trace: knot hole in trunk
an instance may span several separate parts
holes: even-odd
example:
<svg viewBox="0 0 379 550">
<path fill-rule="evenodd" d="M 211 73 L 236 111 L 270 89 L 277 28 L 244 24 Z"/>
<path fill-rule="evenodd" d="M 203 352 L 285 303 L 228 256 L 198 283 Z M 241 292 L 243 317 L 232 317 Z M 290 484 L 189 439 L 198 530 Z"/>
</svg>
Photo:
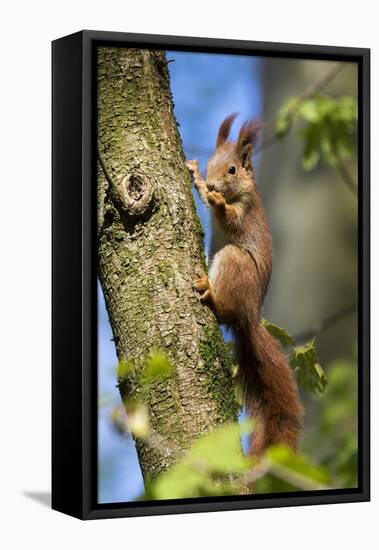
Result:
<svg viewBox="0 0 379 550">
<path fill-rule="evenodd" d="M 116 202 L 123 215 L 133 218 L 145 217 L 151 211 L 155 203 L 154 187 L 148 175 L 134 171 L 133 172 L 129 172 L 122 177 L 116 185 Z"/>
</svg>

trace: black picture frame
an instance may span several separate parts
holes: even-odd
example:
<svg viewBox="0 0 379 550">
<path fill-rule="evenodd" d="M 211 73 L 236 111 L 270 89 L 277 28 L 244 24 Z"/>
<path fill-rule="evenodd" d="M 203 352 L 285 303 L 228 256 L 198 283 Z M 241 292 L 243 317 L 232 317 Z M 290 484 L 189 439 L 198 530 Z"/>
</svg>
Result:
<svg viewBox="0 0 379 550">
<path fill-rule="evenodd" d="M 338 503 L 368 501 L 370 497 L 370 261 L 370 49 L 357 48 L 150 35 L 85 30 L 56 40 L 52 44 L 52 116 L 53 195 L 52 200 L 53 222 L 52 279 L 52 505 L 54 509 L 82 519 L 111 518 L 118 517 Z M 359 272 L 358 276 L 359 399 L 358 423 L 359 459 L 358 488 L 292 493 L 152 502 L 131 502 L 120 504 L 98 504 L 96 498 L 97 476 L 97 313 L 96 286 L 96 201 L 95 168 L 96 152 L 95 49 L 99 44 L 132 47 L 283 57 L 287 58 L 350 61 L 357 63 L 359 87 L 358 158 L 359 193 L 358 256 Z"/>
</svg>

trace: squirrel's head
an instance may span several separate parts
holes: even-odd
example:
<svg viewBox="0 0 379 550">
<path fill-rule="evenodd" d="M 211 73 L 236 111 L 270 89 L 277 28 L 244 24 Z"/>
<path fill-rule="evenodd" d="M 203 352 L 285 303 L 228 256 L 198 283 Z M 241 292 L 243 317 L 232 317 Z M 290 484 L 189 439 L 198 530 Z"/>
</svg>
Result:
<svg viewBox="0 0 379 550">
<path fill-rule="evenodd" d="M 253 148 L 256 142 L 258 133 L 261 128 L 261 124 L 255 120 L 249 120 L 244 123 L 241 128 L 236 142 L 230 142 L 228 139 L 231 127 L 238 113 L 233 113 L 226 118 L 222 123 L 217 136 L 216 149 L 207 164 L 207 186 L 209 191 L 216 191 L 222 194 L 227 202 L 231 202 L 242 194 L 251 193 L 255 186 L 253 175 L 252 158 Z"/>
</svg>

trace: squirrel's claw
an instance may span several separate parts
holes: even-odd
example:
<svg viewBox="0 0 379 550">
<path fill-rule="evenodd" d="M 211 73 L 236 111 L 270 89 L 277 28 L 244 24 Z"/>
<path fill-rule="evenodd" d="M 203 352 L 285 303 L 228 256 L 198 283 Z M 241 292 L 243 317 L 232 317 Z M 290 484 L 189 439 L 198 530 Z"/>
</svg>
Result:
<svg viewBox="0 0 379 550">
<path fill-rule="evenodd" d="M 204 303 L 206 302 L 211 303 L 212 303 L 212 296 L 210 290 L 211 289 L 207 289 L 200 297 L 200 301 Z"/>
<path fill-rule="evenodd" d="M 201 293 L 200 300 L 203 303 L 208 303 L 209 306 L 212 302 L 212 296 L 210 282 L 208 276 L 204 274 L 204 275 L 196 280 L 193 285 L 194 289 L 198 292 Z"/>
</svg>

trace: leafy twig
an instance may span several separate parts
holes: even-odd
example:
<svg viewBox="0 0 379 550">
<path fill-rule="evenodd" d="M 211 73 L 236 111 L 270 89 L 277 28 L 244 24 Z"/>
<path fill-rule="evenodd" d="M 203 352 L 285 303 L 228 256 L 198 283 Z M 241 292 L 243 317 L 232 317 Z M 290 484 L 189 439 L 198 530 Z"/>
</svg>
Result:
<svg viewBox="0 0 379 550">
<path fill-rule="evenodd" d="M 344 68 L 344 64 L 337 63 L 333 65 L 329 71 L 325 75 L 305 89 L 302 93 L 298 95 L 294 104 L 287 114 L 290 121 L 289 126 L 290 128 L 293 123 L 298 110 L 302 102 L 312 98 L 319 94 L 327 85 L 331 83 Z M 263 151 L 276 142 L 280 140 L 283 136 L 278 134 L 275 130 L 267 138 L 262 141 L 258 147 L 256 147 L 255 152 Z M 278 115 L 271 120 L 264 124 L 264 128 L 275 128 L 278 117 Z"/>
<path fill-rule="evenodd" d="M 344 308 L 325 318 L 311 328 L 299 333 L 293 337 L 297 342 L 304 342 L 309 340 L 320 334 L 330 328 L 356 311 L 357 307 L 357 303 L 354 303 Z"/>
</svg>

